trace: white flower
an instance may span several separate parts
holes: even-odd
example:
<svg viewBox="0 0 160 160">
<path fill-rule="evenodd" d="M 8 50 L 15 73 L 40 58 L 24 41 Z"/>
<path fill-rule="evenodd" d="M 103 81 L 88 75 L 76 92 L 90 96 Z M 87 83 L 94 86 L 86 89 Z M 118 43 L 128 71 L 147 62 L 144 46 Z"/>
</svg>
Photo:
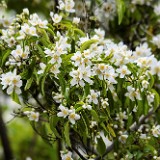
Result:
<svg viewBox="0 0 160 160">
<path fill-rule="evenodd" d="M 56 63 L 61 64 L 62 60 L 59 54 L 55 53 L 54 55 L 53 53 L 51 60 L 50 59 L 49 63 L 54 64 Z"/>
<path fill-rule="evenodd" d="M 21 29 L 19 32 L 19 36 L 15 38 L 18 40 L 22 40 L 25 39 L 26 35 Z"/>
<path fill-rule="evenodd" d="M 126 120 L 128 119 L 128 117 L 125 110 L 123 113 L 121 110 L 120 112 L 116 114 L 116 118 L 115 119 L 119 121 Z"/>
<path fill-rule="evenodd" d="M 9 47 L 13 47 L 16 43 L 16 41 L 14 37 L 10 37 L 12 38 L 6 39 L 6 43 L 7 42 Z"/>
<path fill-rule="evenodd" d="M 98 104 L 98 102 L 99 92 L 97 92 L 91 89 L 90 92 L 90 93 L 87 97 L 87 101 L 88 103 L 92 103 L 93 101 L 94 104 Z"/>
<path fill-rule="evenodd" d="M 148 105 L 151 106 L 152 106 L 152 104 L 154 101 L 154 93 L 148 92 L 147 93 L 147 97 Z"/>
<path fill-rule="evenodd" d="M 21 29 L 25 34 L 33 36 L 38 36 L 36 32 L 36 28 L 32 26 L 31 27 L 26 23 L 25 22 L 23 26 L 21 26 Z"/>
<path fill-rule="evenodd" d="M 101 104 L 103 108 L 106 108 L 108 105 L 109 107 L 108 98 L 104 98 L 106 99 L 101 99 Z"/>
<path fill-rule="evenodd" d="M 79 78 L 82 78 L 91 85 L 93 84 L 93 82 L 90 78 L 93 74 L 91 71 L 91 70 L 90 66 L 86 66 L 88 67 L 82 67 L 78 69 L 81 70 L 81 74 L 82 72 L 81 76 L 83 76 Z"/>
<path fill-rule="evenodd" d="M 21 26 L 21 30 L 26 34 L 30 34 L 30 27 L 27 23 L 23 23 L 25 24 Z"/>
<path fill-rule="evenodd" d="M 76 1 L 75 5 L 76 15 L 80 16 L 82 16 L 80 17 L 85 16 L 86 12 L 85 13 L 85 8 L 83 2 L 78 0 L 79 1 Z"/>
<path fill-rule="evenodd" d="M 149 82 L 145 80 L 143 80 L 142 83 L 142 87 L 145 89 L 147 89 L 149 84 Z"/>
<path fill-rule="evenodd" d="M 67 153 L 62 151 L 61 152 L 61 156 L 62 160 L 73 160 L 72 156 L 72 152 L 68 151 Z"/>
<path fill-rule="evenodd" d="M 75 113 L 75 109 L 71 109 L 70 111 L 69 109 L 69 114 L 68 118 L 71 123 L 74 124 L 75 124 L 75 121 L 80 119 L 80 115 L 79 115 Z"/>
<path fill-rule="evenodd" d="M 99 39 L 102 40 L 103 40 L 105 35 L 105 31 L 99 28 L 94 30 L 96 34 L 97 36 L 98 34 Z"/>
<path fill-rule="evenodd" d="M 152 0 L 132 0 L 132 2 L 134 5 L 139 4 L 137 5 L 142 5 L 147 4 L 145 5 L 150 5 Z"/>
<path fill-rule="evenodd" d="M 152 53 L 151 52 L 151 48 L 148 48 L 148 44 L 146 43 L 141 44 L 140 46 L 136 47 L 136 51 L 134 53 L 133 51 L 133 56 L 138 57 L 146 57 L 151 55 Z"/>
<path fill-rule="evenodd" d="M 160 78 L 160 61 L 154 61 L 156 62 L 152 64 L 151 67 L 150 73 L 153 75 L 157 74 Z"/>
<path fill-rule="evenodd" d="M 115 71 L 120 74 L 120 78 L 124 78 L 126 74 L 127 75 L 131 74 L 131 73 L 128 69 L 126 65 L 124 65 L 122 66 Z"/>
<path fill-rule="evenodd" d="M 59 69 L 61 65 L 57 63 L 53 65 L 50 69 L 51 73 L 55 73 L 54 74 L 56 78 L 59 72 L 60 74 L 60 70 Z"/>
<path fill-rule="evenodd" d="M 148 57 L 141 57 L 136 60 L 135 61 L 139 67 L 143 68 L 147 68 L 151 66 L 152 64 L 152 62 L 154 58 L 155 57 L 152 56 Z"/>
<path fill-rule="evenodd" d="M 77 87 L 79 86 L 84 87 L 85 85 L 84 81 L 90 84 L 93 84 L 93 82 L 90 78 L 93 74 L 90 68 L 90 66 L 85 67 L 83 66 L 79 67 L 77 70 L 73 70 L 70 72 L 70 76 L 72 77 L 71 83 L 70 81 L 71 85 L 72 86 L 76 85 Z"/>
<path fill-rule="evenodd" d="M 82 73 L 78 70 L 73 70 L 70 72 L 70 76 L 72 77 L 71 83 L 70 81 L 71 86 L 75 86 L 76 84 L 77 88 L 79 86 L 84 87 L 85 85 L 85 84 L 82 78 Z"/>
<path fill-rule="evenodd" d="M 65 6 L 64 7 L 65 11 L 71 13 L 75 12 L 75 9 L 73 9 L 75 5 L 75 2 L 72 0 L 66 0 L 65 2 Z"/>
<path fill-rule="evenodd" d="M 124 134 L 122 134 L 121 136 L 120 134 L 119 141 L 124 144 L 124 142 L 125 144 L 128 137 L 128 135 Z"/>
<path fill-rule="evenodd" d="M 61 117 L 66 118 L 69 114 L 69 109 L 65 107 L 61 104 L 59 107 L 60 111 L 61 110 L 57 115 L 59 117 Z"/>
<path fill-rule="evenodd" d="M 25 8 L 24 7 L 23 12 L 25 15 L 29 15 L 29 11 L 28 8 Z"/>
<path fill-rule="evenodd" d="M 153 45 L 154 43 L 159 49 L 160 47 L 160 34 L 159 34 L 155 36 L 153 36 L 152 41 Z M 160 10 L 159 9 L 159 11 L 160 11 Z"/>
<path fill-rule="evenodd" d="M 26 160 L 32 160 L 32 158 L 30 157 L 26 157 Z"/>
<path fill-rule="evenodd" d="M 85 109 L 91 110 L 92 108 L 92 106 L 86 103 L 81 106 Z"/>
<path fill-rule="evenodd" d="M 62 20 L 62 16 L 57 14 L 54 14 L 54 16 L 52 11 L 50 14 L 50 15 L 54 23 L 58 23 Z"/>
<path fill-rule="evenodd" d="M 37 74 L 41 74 L 44 73 L 46 66 L 44 63 L 40 63 L 40 68 L 42 69 L 38 71 Z"/>
<path fill-rule="evenodd" d="M 65 97 L 60 93 L 55 93 L 54 97 L 53 98 L 56 102 L 57 103 L 61 103 L 63 98 Z"/>
<path fill-rule="evenodd" d="M 47 48 L 46 47 L 44 52 L 46 55 L 46 57 L 51 56 L 55 53 L 51 50 Z"/>
<path fill-rule="evenodd" d="M 46 20 L 42 21 L 36 13 L 35 13 L 31 15 L 30 16 L 30 20 L 29 21 L 33 26 L 37 26 L 37 25 L 41 28 L 49 28 L 47 27 L 48 21 Z"/>
<path fill-rule="evenodd" d="M 159 137 L 160 133 L 160 125 L 156 125 L 158 126 L 153 126 L 151 130 L 154 137 Z"/>
<path fill-rule="evenodd" d="M 79 66 L 82 62 L 82 55 L 80 51 L 78 51 L 75 53 L 74 54 L 71 58 L 71 60 L 75 61 L 74 62 L 74 65 L 77 66 Z"/>
<path fill-rule="evenodd" d="M 160 3 L 158 3 L 158 4 L 154 6 L 154 13 L 158 16 L 160 16 Z"/>
<path fill-rule="evenodd" d="M 126 96 L 132 100 L 133 101 L 135 101 L 135 97 L 137 100 L 141 100 L 141 98 L 140 93 L 138 89 L 137 90 L 134 88 L 130 86 L 127 86 L 127 88 L 128 92 L 124 95 Z"/>
<path fill-rule="evenodd" d="M 96 121 L 92 121 L 89 123 L 91 123 L 89 127 L 92 128 L 96 126 L 97 126 L 97 122 Z"/>
<path fill-rule="evenodd" d="M 73 18 L 73 23 L 76 24 L 78 24 L 80 22 L 80 18 L 76 17 Z"/>
<path fill-rule="evenodd" d="M 21 88 L 22 84 L 21 76 L 16 74 L 16 71 L 12 72 L 9 72 L 2 74 L 0 80 L 1 80 L 1 84 L 4 86 L 2 88 L 3 90 L 7 88 L 7 94 L 10 94 L 15 90 L 16 93 L 19 94 L 21 93 L 20 86 Z"/>
<path fill-rule="evenodd" d="M 145 140 L 149 139 L 148 138 L 146 134 L 143 134 L 141 133 L 139 138 Z"/>
<path fill-rule="evenodd" d="M 60 8 L 58 9 L 63 10 L 65 7 L 65 3 L 61 0 L 58 1 L 59 5 L 57 8 Z"/>
<path fill-rule="evenodd" d="M 28 116 L 30 121 L 33 121 L 38 122 L 39 118 L 39 112 L 36 112 L 32 111 L 26 116 Z"/>
<path fill-rule="evenodd" d="M 13 50 L 11 53 L 11 54 L 14 58 L 16 61 L 20 61 L 22 59 L 27 59 L 29 54 L 29 46 L 25 46 L 24 48 L 24 52 L 23 49 L 20 45 L 17 45 L 16 48 L 16 50 Z"/>
<path fill-rule="evenodd" d="M 38 36 L 36 32 L 36 28 L 34 27 L 30 27 L 29 35 L 30 34 L 32 36 Z"/>
</svg>

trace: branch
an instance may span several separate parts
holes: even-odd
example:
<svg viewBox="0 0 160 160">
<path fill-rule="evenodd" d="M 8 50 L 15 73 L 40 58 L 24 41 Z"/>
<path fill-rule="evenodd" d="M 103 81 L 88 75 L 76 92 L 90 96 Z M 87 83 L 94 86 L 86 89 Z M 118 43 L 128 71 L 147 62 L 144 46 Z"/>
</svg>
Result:
<svg viewBox="0 0 160 160">
<path fill-rule="evenodd" d="M 140 125 L 148 118 L 155 112 L 153 108 L 152 110 L 150 110 L 146 116 L 142 116 L 140 119 L 138 124 L 136 123 L 133 124 L 130 128 L 131 131 L 135 131 L 139 129 Z M 156 109 L 158 110 L 160 107 L 160 106 Z"/>
<path fill-rule="evenodd" d="M 4 152 L 5 160 L 9 160 L 13 159 L 12 152 L 10 146 L 9 139 L 8 139 L 6 127 L 2 117 L 2 109 L 0 105 L 0 134 L 3 148 Z"/>
</svg>

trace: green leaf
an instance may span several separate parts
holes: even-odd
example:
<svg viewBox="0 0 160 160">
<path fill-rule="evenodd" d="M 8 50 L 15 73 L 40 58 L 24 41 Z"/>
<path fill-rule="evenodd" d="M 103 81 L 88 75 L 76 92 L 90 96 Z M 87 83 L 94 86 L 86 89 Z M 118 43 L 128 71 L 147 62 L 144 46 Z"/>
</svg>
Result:
<svg viewBox="0 0 160 160">
<path fill-rule="evenodd" d="M 40 29 L 39 27 L 38 31 L 40 36 L 40 38 L 39 38 L 42 44 L 47 47 L 51 42 L 50 41 L 49 37 L 47 33 L 44 29 Z"/>
<path fill-rule="evenodd" d="M 104 152 L 105 154 L 106 148 L 105 144 L 102 138 L 100 138 L 102 137 L 98 138 L 97 142 L 98 140 L 97 149 L 97 150 L 101 156 L 103 156 Z"/>
<path fill-rule="evenodd" d="M 155 152 L 155 148 L 152 146 L 148 144 L 146 144 L 143 150 L 144 150 L 144 152 L 150 153 L 154 153 Z"/>
<path fill-rule="evenodd" d="M 43 95 L 45 95 L 45 81 L 49 71 L 52 66 L 52 64 L 48 64 L 45 69 L 44 73 L 40 81 L 40 86 L 42 94 Z"/>
<path fill-rule="evenodd" d="M 83 37 L 85 37 L 85 33 L 81 30 L 77 28 L 74 28 L 73 30 L 75 34 L 76 32 L 76 36 L 78 34 Z"/>
<path fill-rule="evenodd" d="M 1 61 L 1 68 L 5 63 L 6 61 L 9 56 L 11 51 L 9 50 L 7 50 L 3 55 Z"/>
<path fill-rule="evenodd" d="M 27 67 L 23 69 L 22 73 L 20 73 L 20 76 L 23 78 L 21 79 L 26 79 L 26 80 L 30 79 L 34 71 L 36 60 L 36 59 L 34 56 L 29 65 L 30 66 L 25 66 Z"/>
<path fill-rule="evenodd" d="M 46 30 L 53 36 L 55 37 L 55 34 L 52 29 L 48 28 Z"/>
<path fill-rule="evenodd" d="M 31 87 L 33 80 L 33 76 L 29 79 L 28 79 L 24 89 L 25 91 L 29 89 Z"/>
<path fill-rule="evenodd" d="M 98 40 L 92 39 L 89 40 L 85 42 L 81 45 L 80 50 L 82 52 L 87 49 L 94 43 L 98 42 Z"/>
<path fill-rule="evenodd" d="M 92 109 L 91 112 L 91 114 L 96 121 L 99 122 L 99 117 L 96 111 Z"/>
<path fill-rule="evenodd" d="M 21 105 L 19 98 L 19 97 L 15 91 L 13 91 L 11 95 L 12 99 L 12 100 Z"/>
<path fill-rule="evenodd" d="M 124 16 L 125 8 L 125 4 L 124 0 L 116 0 L 117 9 L 118 19 L 118 24 L 120 25 Z"/>
<path fill-rule="evenodd" d="M 106 57 L 104 58 L 104 62 L 108 62 L 113 56 L 113 53 L 111 53 Z"/>
<path fill-rule="evenodd" d="M 100 125 L 102 127 L 106 133 L 108 133 L 108 131 L 104 123 L 102 121 Z"/>
<path fill-rule="evenodd" d="M 61 138 L 61 136 L 58 132 L 56 128 L 57 124 L 60 120 L 60 118 L 55 115 L 52 116 L 51 115 L 49 120 L 50 128 L 53 132 L 56 137 Z"/>
<path fill-rule="evenodd" d="M 133 123 L 133 116 L 131 115 L 129 115 L 127 121 L 127 131 Z"/>
<path fill-rule="evenodd" d="M 85 128 L 84 132 L 84 136 L 86 136 L 87 138 L 88 134 L 88 129 L 87 124 L 85 118 L 86 117 L 82 114 L 81 113 L 81 118 L 83 121 Z"/>
<path fill-rule="evenodd" d="M 84 109 L 82 108 L 84 107 L 78 107 L 76 110 L 76 112 L 78 112 Z"/>
<path fill-rule="evenodd" d="M 82 101 L 84 101 L 86 97 L 87 97 L 90 92 L 90 85 L 86 83 L 86 85 L 84 87 L 84 93 L 82 99 Z"/>
<path fill-rule="evenodd" d="M 149 85 L 151 89 L 153 87 L 154 83 L 154 79 L 153 74 L 152 76 L 149 72 L 150 80 L 150 85 Z"/>
<path fill-rule="evenodd" d="M 50 121 L 49 119 L 50 125 L 51 130 L 56 127 L 57 124 L 60 120 L 60 118 L 55 115 L 51 115 L 53 116 L 50 116 Z"/>
<path fill-rule="evenodd" d="M 29 70 L 25 69 L 24 70 L 22 73 L 20 73 L 21 78 L 24 79 L 29 79 L 31 75 L 29 74 L 30 72 L 29 71 L 31 70 L 27 69 Z"/>
<path fill-rule="evenodd" d="M 37 44 L 36 46 L 38 50 L 40 55 L 43 57 L 45 57 L 45 54 L 43 50 L 40 46 L 40 45 Z"/>
<path fill-rule="evenodd" d="M 154 104 L 153 108 L 154 106 L 154 111 L 159 107 L 160 103 L 160 98 L 158 93 L 155 89 L 151 89 L 151 92 L 154 93 Z"/>
<path fill-rule="evenodd" d="M 87 120 L 88 122 L 86 115 L 85 117 L 85 112 L 83 112 L 82 111 L 80 120 L 77 121 L 78 133 L 82 136 L 83 140 L 83 144 L 84 142 L 86 145 L 88 136 L 89 131 L 88 133 Z"/>
<path fill-rule="evenodd" d="M 64 126 L 64 135 L 66 143 L 69 147 L 71 147 L 70 136 L 70 129 L 69 122 L 66 122 Z"/>
<path fill-rule="evenodd" d="M 108 123 L 107 127 L 110 133 L 113 137 L 116 137 L 116 135 L 114 131 L 110 125 Z"/>
</svg>

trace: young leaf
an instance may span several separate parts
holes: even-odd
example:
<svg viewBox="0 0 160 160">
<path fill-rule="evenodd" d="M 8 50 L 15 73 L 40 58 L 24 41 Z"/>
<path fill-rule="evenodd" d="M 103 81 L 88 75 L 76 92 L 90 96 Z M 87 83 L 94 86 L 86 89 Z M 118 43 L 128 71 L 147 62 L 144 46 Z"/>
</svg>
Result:
<svg viewBox="0 0 160 160">
<path fill-rule="evenodd" d="M 73 29 L 74 33 L 78 34 L 83 37 L 85 37 L 85 33 L 81 30 L 77 28 L 75 28 Z"/>
<path fill-rule="evenodd" d="M 104 143 L 102 138 L 100 138 L 102 137 L 98 138 L 97 150 L 102 157 L 104 153 L 105 153 L 106 149 L 105 143 Z"/>
<path fill-rule="evenodd" d="M 11 95 L 12 99 L 12 100 L 21 105 L 19 98 L 19 97 L 15 91 L 13 91 Z"/>
<path fill-rule="evenodd" d="M 31 87 L 33 80 L 33 76 L 29 79 L 28 79 L 24 89 L 25 91 L 29 89 Z"/>
<path fill-rule="evenodd" d="M 46 68 L 45 69 L 44 74 L 40 81 L 40 84 L 42 95 L 45 95 L 45 81 L 49 71 L 52 66 L 52 64 L 48 64 Z"/>
<path fill-rule="evenodd" d="M 118 19 L 118 24 L 120 25 L 124 16 L 125 8 L 125 4 L 124 0 L 116 0 L 117 9 Z"/>
<path fill-rule="evenodd" d="M 116 135 L 114 131 L 110 125 L 108 123 L 107 127 L 110 133 L 113 137 L 116 137 Z"/>
<path fill-rule="evenodd" d="M 60 118 L 55 115 L 51 116 L 49 120 L 50 128 L 53 132 L 56 137 L 61 138 L 61 136 L 58 132 L 56 128 L 58 121 L 59 123 Z"/>
<path fill-rule="evenodd" d="M 99 117 L 96 111 L 92 109 L 91 112 L 91 114 L 96 121 L 99 122 Z"/>
<path fill-rule="evenodd" d="M 154 111 L 159 107 L 160 101 L 160 97 L 157 91 L 153 89 L 151 89 L 151 92 L 154 93 L 154 104 L 153 108 L 154 106 Z"/>
<path fill-rule="evenodd" d="M 3 55 L 1 61 L 1 68 L 5 63 L 6 61 L 9 56 L 11 51 L 8 49 Z"/>
<path fill-rule="evenodd" d="M 85 42 L 81 45 L 80 50 L 82 52 L 90 47 L 90 45 L 97 42 L 99 40 L 91 39 Z"/>
</svg>

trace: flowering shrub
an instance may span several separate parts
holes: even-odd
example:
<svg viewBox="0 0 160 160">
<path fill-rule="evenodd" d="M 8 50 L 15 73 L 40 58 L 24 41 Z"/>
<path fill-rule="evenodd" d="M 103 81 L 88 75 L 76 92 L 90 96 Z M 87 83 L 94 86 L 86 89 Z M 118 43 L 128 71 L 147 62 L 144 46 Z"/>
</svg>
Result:
<svg viewBox="0 0 160 160">
<path fill-rule="evenodd" d="M 18 103 L 22 106 L 20 110 L 15 113 L 17 116 L 26 117 L 30 120 L 35 131 L 50 144 L 59 139 L 62 144 L 61 156 L 63 160 L 74 159 L 103 159 L 107 156 L 111 159 L 141 159 L 150 157 L 155 159 L 160 155 L 159 150 L 160 120 L 158 117 L 160 100 L 157 86 L 160 79 L 160 62 L 157 57 L 153 54 L 153 50 L 149 45 L 159 48 L 159 35 L 147 37 L 145 42 L 140 37 L 140 43 L 133 39 L 135 35 L 132 31 L 127 44 L 123 43 L 105 36 L 106 31 L 111 30 L 110 26 L 116 20 L 118 12 L 118 23 L 124 25 L 123 17 L 126 5 L 123 0 L 111 1 L 109 0 L 102 5 L 100 1 L 95 2 L 96 9 L 91 10 L 90 20 L 99 23 L 100 27 L 93 25 L 89 25 L 85 18 L 86 14 L 80 6 L 80 1 L 67 0 L 59 2 L 57 13 L 50 12 L 50 18 L 46 20 L 41 19 L 37 13 L 30 14 L 28 9 L 24 9 L 22 13 L 16 16 L 8 27 L 1 29 L 0 49 L 1 85 L 2 89 L 8 94 Z M 129 4 L 134 6 L 132 13 L 139 12 L 136 8 L 143 4 L 150 6 L 150 1 L 145 2 L 135 1 Z M 155 17 L 159 15 L 157 6 L 154 7 Z M 94 0 L 91 4 L 85 4 L 86 10 L 89 5 L 93 5 Z M 108 20 L 101 27 L 101 24 L 104 19 Z M 146 42 L 150 39 L 150 43 Z M 98 15 L 95 20 L 95 15 Z M 73 14 L 76 13 L 78 17 Z"/>
</svg>

